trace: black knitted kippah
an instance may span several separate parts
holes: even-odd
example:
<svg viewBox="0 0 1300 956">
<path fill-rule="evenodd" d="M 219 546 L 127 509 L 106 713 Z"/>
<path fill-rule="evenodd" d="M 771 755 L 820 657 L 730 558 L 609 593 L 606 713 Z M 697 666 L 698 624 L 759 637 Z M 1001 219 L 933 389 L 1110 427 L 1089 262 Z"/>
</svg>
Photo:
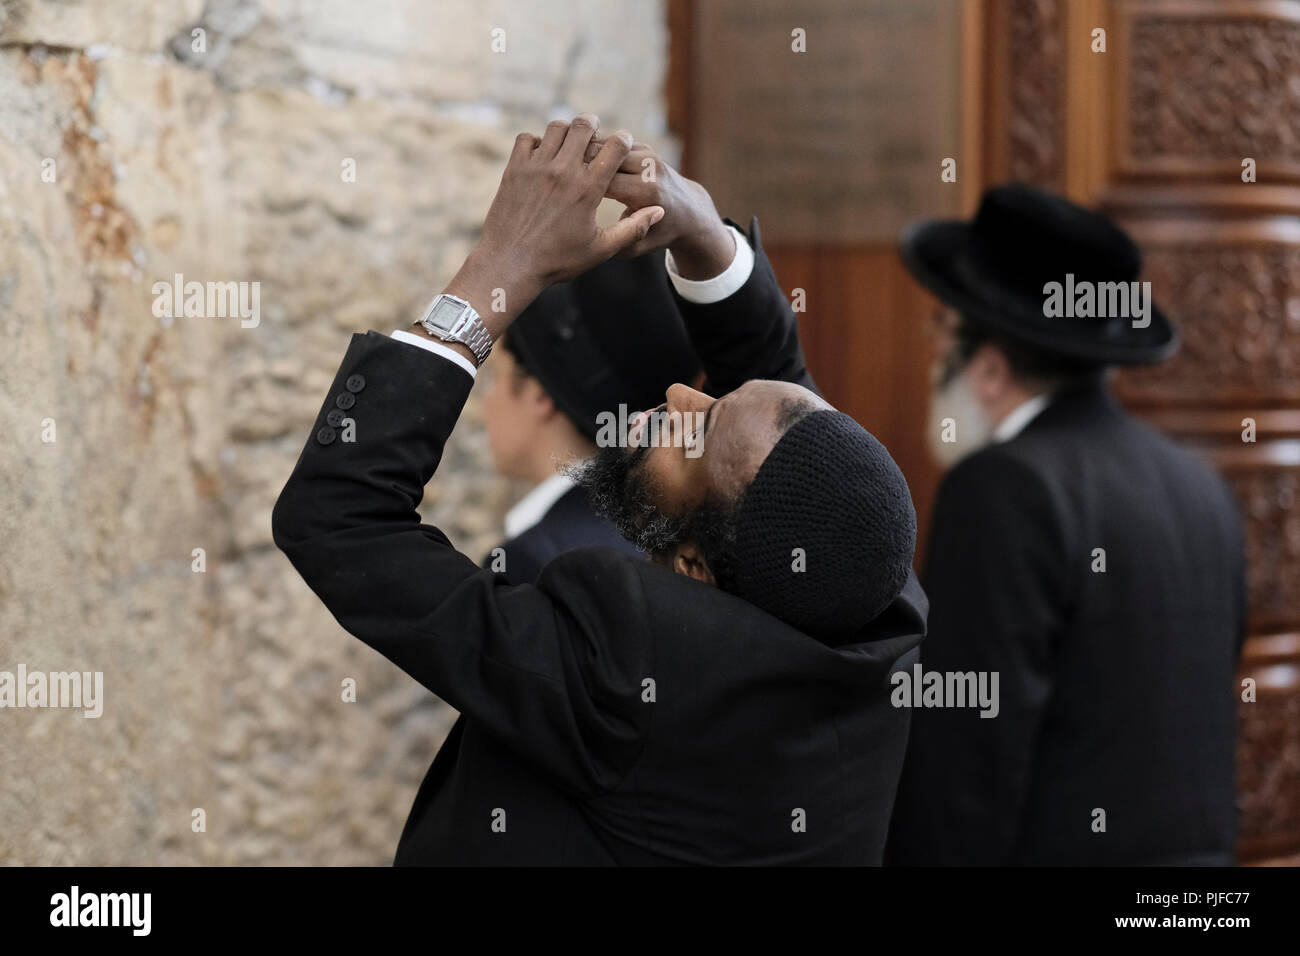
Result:
<svg viewBox="0 0 1300 956">
<path fill-rule="evenodd" d="M 788 429 L 766 458 L 741 501 L 737 514 L 734 586 L 740 596 L 808 634 L 818 637 L 856 632 L 888 606 L 901 591 L 911 567 L 916 537 L 916 517 L 906 480 L 885 447 L 847 414 L 825 409 L 807 416 Z"/>
</svg>

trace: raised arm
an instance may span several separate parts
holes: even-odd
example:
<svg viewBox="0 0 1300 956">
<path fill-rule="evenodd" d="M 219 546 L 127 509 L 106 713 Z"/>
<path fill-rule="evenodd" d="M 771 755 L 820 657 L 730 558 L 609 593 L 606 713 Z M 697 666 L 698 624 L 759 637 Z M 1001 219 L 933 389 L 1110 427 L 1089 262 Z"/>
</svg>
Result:
<svg viewBox="0 0 1300 956">
<path fill-rule="evenodd" d="M 600 608 L 605 620 L 627 617 L 629 631 L 648 616 L 638 580 L 626 563 L 601 564 L 580 553 L 566 560 L 587 564 L 533 586 L 507 587 L 454 549 L 441 530 L 421 523 L 416 509 L 473 384 L 474 352 L 456 343 L 452 359 L 375 332 L 354 336 L 296 466 L 273 509 L 274 540 L 341 625 L 571 790 L 589 792 L 613 785 L 634 757 L 650 711 L 640 704 L 640 682 L 650 666 L 641 658 L 649 644 L 589 626 L 593 616 L 569 613 L 569 608 Z M 593 163 L 582 161 L 595 126 L 594 117 L 550 127 L 544 137 L 519 137 L 476 248 L 447 289 L 474 305 L 494 339 L 543 287 L 596 265 L 647 232 L 661 211 L 647 208 L 609 230 L 597 228 L 594 211 L 632 139 L 612 138 Z M 494 289 L 504 289 L 507 311 L 493 312 Z"/>
<path fill-rule="evenodd" d="M 669 251 L 677 304 L 706 373 L 705 390 L 716 397 L 728 393 L 753 378 L 793 382 L 817 392 L 807 368 L 799 341 L 796 317 L 762 248 L 757 220 L 752 220 L 747 238 L 735 223 L 720 217 L 705 187 L 679 174 L 648 145 L 636 142 L 611 182 L 608 195 L 635 210 L 652 204 L 665 210 L 662 220 L 623 254 L 639 255 L 665 247 Z M 711 293 L 721 279 L 729 290 L 726 272 L 752 264 L 742 284 L 717 301 Z M 738 256 L 736 242 L 747 242 L 751 255 Z"/>
</svg>

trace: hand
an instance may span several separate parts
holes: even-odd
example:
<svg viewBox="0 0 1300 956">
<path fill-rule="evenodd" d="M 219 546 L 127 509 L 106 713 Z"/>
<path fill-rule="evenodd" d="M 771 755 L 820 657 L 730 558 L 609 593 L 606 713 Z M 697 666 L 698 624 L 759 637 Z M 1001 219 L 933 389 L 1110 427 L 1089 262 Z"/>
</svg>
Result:
<svg viewBox="0 0 1300 956">
<path fill-rule="evenodd" d="M 479 251 L 542 286 L 574 277 L 607 260 L 642 237 L 663 216 L 663 210 L 652 203 L 645 203 L 632 215 L 605 229 L 596 225 L 596 209 L 633 143 L 631 135 L 622 130 L 606 139 L 588 164 L 588 147 L 600 124 L 597 116 L 582 113 L 570 123 L 552 122 L 541 139 L 526 133 L 517 138 L 496 195 L 485 220 Z"/>
<path fill-rule="evenodd" d="M 626 153 L 605 194 L 626 205 L 625 217 L 635 217 L 642 208 L 657 206 L 665 210 L 662 219 L 642 237 L 623 250 L 623 255 L 637 256 L 665 247 L 671 250 L 679 273 L 687 279 L 704 279 L 720 274 L 731 262 L 735 252 L 734 240 L 719 215 L 707 190 L 698 183 L 683 176 L 666 163 L 651 146 L 638 142 Z M 609 142 L 595 136 L 587 151 L 593 156 Z"/>
<path fill-rule="evenodd" d="M 571 123 L 553 122 L 541 138 L 525 133 L 518 136 L 476 246 L 444 291 L 470 302 L 494 341 L 548 284 L 576 277 L 639 241 L 665 212 L 658 205 L 645 204 L 609 228 L 596 226 L 595 211 L 634 141 L 624 130 L 604 140 L 589 156 L 588 148 L 600 124 L 597 116 L 582 113 Z M 474 354 L 462 344 L 447 345 L 475 362 Z M 416 334 L 428 335 L 417 326 Z"/>
</svg>

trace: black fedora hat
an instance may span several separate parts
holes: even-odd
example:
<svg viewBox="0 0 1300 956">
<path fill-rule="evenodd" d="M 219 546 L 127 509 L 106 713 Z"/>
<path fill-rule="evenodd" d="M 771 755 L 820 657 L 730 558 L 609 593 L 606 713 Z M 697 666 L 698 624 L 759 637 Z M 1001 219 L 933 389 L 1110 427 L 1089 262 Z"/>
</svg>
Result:
<svg viewBox="0 0 1300 956">
<path fill-rule="evenodd" d="M 617 415 L 620 403 L 627 406 L 629 414 L 662 404 L 667 387 L 677 382 L 691 384 L 702 367 L 687 335 L 670 288 L 662 251 L 631 259 L 613 259 L 570 281 L 550 286 L 516 319 L 507 332 L 506 345 L 579 431 L 594 441 L 599 431 L 598 417 L 603 411 Z"/>
<path fill-rule="evenodd" d="M 1023 343 L 1063 357 L 1104 364 L 1149 364 L 1164 360 L 1177 351 L 1179 339 L 1170 322 L 1147 296 L 1147 314 L 1135 320 L 1131 296 L 1141 270 L 1141 253 L 1133 240 L 1107 217 L 1044 191 L 1018 183 L 987 190 L 973 220 L 931 220 L 910 225 L 901 236 L 901 257 L 913 275 L 934 294 L 965 316 Z"/>
</svg>

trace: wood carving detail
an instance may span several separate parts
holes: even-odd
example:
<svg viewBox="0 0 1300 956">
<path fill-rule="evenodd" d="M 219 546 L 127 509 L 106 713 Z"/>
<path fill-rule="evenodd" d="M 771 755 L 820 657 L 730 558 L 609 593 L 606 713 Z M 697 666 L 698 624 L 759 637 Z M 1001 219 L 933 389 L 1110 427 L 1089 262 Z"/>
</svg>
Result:
<svg viewBox="0 0 1300 956">
<path fill-rule="evenodd" d="M 1241 245 L 1194 245 L 1148 248 L 1143 278 L 1151 280 L 1154 299 L 1180 330 L 1183 342 L 1180 352 L 1166 363 L 1123 375 L 1123 395 L 1129 401 L 1202 403 L 1206 395 L 1247 389 L 1255 400 L 1300 400 L 1300 247 L 1278 243 Z"/>
<path fill-rule="evenodd" d="M 1012 0 L 1010 17 L 1010 108 L 1008 120 L 1009 172 L 1012 180 L 1048 188 L 1060 189 L 1062 172 L 1062 123 L 1064 86 L 1061 9 L 1063 5 L 1055 0 Z"/>
<path fill-rule="evenodd" d="M 1278 467 L 1264 470 L 1232 471 L 1225 475 L 1240 504 L 1245 529 L 1248 575 L 1248 607 L 1252 617 L 1282 624 L 1300 625 L 1300 549 L 1300 469 Z"/>
<path fill-rule="evenodd" d="M 1258 18 L 1177 18 L 1149 18 L 1134 22 L 1131 40 L 1131 72 L 1129 120 L 1130 149 L 1134 160 L 1174 158 L 1239 161 L 1248 155 L 1260 161 L 1300 161 L 1300 22 Z"/>
<path fill-rule="evenodd" d="M 1300 693 L 1262 694 L 1257 702 L 1238 704 L 1238 765 L 1239 839 L 1275 841 L 1289 833 L 1300 843 Z"/>
</svg>

